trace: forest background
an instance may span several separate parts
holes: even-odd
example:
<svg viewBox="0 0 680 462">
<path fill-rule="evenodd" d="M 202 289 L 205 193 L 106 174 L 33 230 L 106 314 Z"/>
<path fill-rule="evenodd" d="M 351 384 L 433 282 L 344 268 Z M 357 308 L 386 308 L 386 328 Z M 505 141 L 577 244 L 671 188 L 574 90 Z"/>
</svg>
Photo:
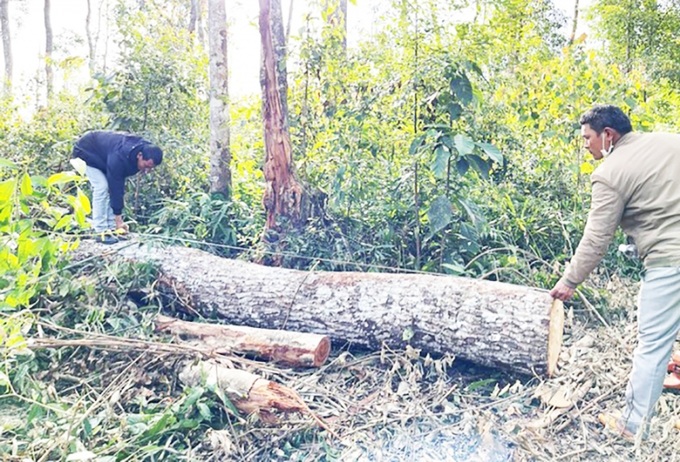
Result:
<svg viewBox="0 0 680 462">
<path fill-rule="evenodd" d="M 286 210 L 272 218 L 262 203 L 267 189 L 262 96 L 248 92 L 231 98 L 224 78 L 217 96 L 210 39 L 209 11 L 217 1 L 185 0 L 87 0 L 87 11 L 71 20 L 82 23 L 82 36 L 51 36 L 49 10 L 60 2 L 42 1 L 46 42 L 35 74 L 28 82 L 15 83 L 12 68 L 18 48 L 11 31 L 28 7 L 26 0 L 0 0 L 5 75 L 0 115 L 0 338 L 2 342 L 1 397 L 24 421 L 1 430 L 3 448 L 17 455 L 40 454 L 64 456 L 98 447 L 115 422 L 82 418 L 75 423 L 59 420 L 60 411 L 72 405 L 47 377 L 67 359 L 67 349 L 36 353 L 25 349 L 28 334 L 47 331 L 66 336 L 57 326 L 84 331 L 148 335 L 140 312 L 116 297 L 130 288 L 153 283 L 153 270 L 137 266 L 85 273 L 68 259 L 80 234 L 87 233 L 88 184 L 68 163 L 74 140 L 88 129 L 116 129 L 138 133 L 157 143 L 167 153 L 163 165 L 150 176 L 128 182 L 126 216 L 135 232 L 201 248 L 228 257 L 255 260 L 297 269 L 432 272 L 515 283 L 540 288 L 551 288 L 579 240 L 589 205 L 589 175 L 594 167 L 579 138 L 578 116 L 596 102 L 620 105 L 630 116 L 635 130 L 678 131 L 680 116 L 680 1 L 593 0 L 587 8 L 574 4 L 575 15 L 567 16 L 549 0 L 375 1 L 370 30 L 348 46 L 346 1 L 291 2 L 297 27 L 286 25 L 288 10 L 280 17 L 286 52 L 276 54 L 276 69 L 288 69 L 281 91 L 285 132 L 290 140 L 293 179 L 305 187 L 304 211 Z M 138 413 L 151 415 L 137 433 L 120 430 L 128 458 L 155 457 L 173 434 L 187 435 L 228 416 L 206 407 L 195 407 L 194 426 L 180 427 L 180 412 L 140 405 Z M 586 301 L 604 316 L 616 316 L 604 288 L 613 277 L 635 282 L 640 265 L 617 253 L 615 244 L 572 307 L 578 312 Z M 230 76 L 239 75 L 239 61 L 227 60 Z M 227 51 L 240 37 L 232 30 L 224 44 Z M 89 52 L 83 57 L 70 53 L 85 44 Z M 226 1 L 227 19 L 239 2 Z M 210 108 L 215 102 L 223 105 L 219 114 Z M 78 436 L 56 439 L 63 432 Z M 150 298 L 148 310 L 159 309 Z"/>
</svg>

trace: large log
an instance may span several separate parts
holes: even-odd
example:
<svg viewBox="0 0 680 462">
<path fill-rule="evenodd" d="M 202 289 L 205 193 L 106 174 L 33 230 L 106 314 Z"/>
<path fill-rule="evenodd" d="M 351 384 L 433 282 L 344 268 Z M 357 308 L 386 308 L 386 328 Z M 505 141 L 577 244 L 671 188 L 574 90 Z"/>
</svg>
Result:
<svg viewBox="0 0 680 462">
<path fill-rule="evenodd" d="M 439 354 L 450 353 L 479 364 L 509 369 L 524 373 L 553 374 L 562 342 L 563 310 L 560 302 L 554 303 L 547 291 L 504 283 L 440 275 L 343 272 L 308 272 L 263 266 L 242 261 L 221 258 L 199 250 L 183 247 L 165 247 L 129 242 L 109 246 L 83 240 L 75 258 L 104 255 L 109 258 L 155 263 L 162 273 L 157 286 L 164 287 L 207 317 L 221 317 L 234 324 L 273 329 L 285 329 L 328 335 L 333 341 L 374 349 L 381 349 L 383 344 L 392 348 L 401 348 L 408 344 L 427 353 Z"/>
</svg>

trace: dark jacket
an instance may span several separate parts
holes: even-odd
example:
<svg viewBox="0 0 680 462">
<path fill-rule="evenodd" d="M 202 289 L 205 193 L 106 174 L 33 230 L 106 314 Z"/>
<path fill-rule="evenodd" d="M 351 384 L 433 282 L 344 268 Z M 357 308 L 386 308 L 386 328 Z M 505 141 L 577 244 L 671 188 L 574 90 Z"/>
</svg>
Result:
<svg viewBox="0 0 680 462">
<path fill-rule="evenodd" d="M 115 215 L 121 215 L 124 205 L 124 194 L 125 178 L 138 173 L 137 156 L 142 146 L 150 143 L 141 137 L 122 132 L 104 131 L 91 131 L 82 136 L 74 145 L 73 156 L 82 159 L 87 165 L 103 172 L 106 176 L 108 183 L 111 207 Z"/>
</svg>

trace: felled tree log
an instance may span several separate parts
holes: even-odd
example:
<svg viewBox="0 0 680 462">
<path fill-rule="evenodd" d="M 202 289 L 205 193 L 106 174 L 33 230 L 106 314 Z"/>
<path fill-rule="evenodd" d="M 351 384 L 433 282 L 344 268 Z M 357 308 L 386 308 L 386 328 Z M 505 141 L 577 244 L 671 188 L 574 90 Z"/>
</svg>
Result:
<svg viewBox="0 0 680 462">
<path fill-rule="evenodd" d="M 246 415 L 257 414 L 264 422 L 273 423 L 277 421 L 276 412 L 287 413 L 298 412 L 311 416 L 318 425 L 335 435 L 328 425 L 311 411 L 302 398 L 292 389 L 243 370 L 226 367 L 214 361 L 199 361 L 185 365 L 178 375 L 181 382 L 188 386 L 204 386 L 211 389 L 219 388 L 239 411 Z"/>
<path fill-rule="evenodd" d="M 200 339 L 200 344 L 213 348 L 218 351 L 245 353 L 276 362 L 297 367 L 320 367 L 326 360 L 330 352 L 330 341 L 327 336 L 316 334 L 267 329 L 260 329 L 251 327 L 191 322 L 181 320 L 166 316 L 158 315 L 155 319 L 156 330 L 167 332 L 177 335 Z"/>
<path fill-rule="evenodd" d="M 263 266 L 242 261 L 221 258 L 199 250 L 183 247 L 164 247 L 128 242 L 108 246 L 83 240 L 75 258 L 104 255 L 111 259 L 155 263 L 162 274 L 157 285 L 207 317 L 219 316 L 232 324 L 272 329 L 291 330 L 327 335 L 334 341 L 376 350 L 384 347 L 401 348 L 408 344 L 425 352 L 437 354 L 451 353 L 476 363 L 528 373 L 554 373 L 561 346 L 564 314 L 561 303 L 554 303 L 547 291 L 498 282 L 438 275 L 343 272 L 308 272 Z"/>
</svg>

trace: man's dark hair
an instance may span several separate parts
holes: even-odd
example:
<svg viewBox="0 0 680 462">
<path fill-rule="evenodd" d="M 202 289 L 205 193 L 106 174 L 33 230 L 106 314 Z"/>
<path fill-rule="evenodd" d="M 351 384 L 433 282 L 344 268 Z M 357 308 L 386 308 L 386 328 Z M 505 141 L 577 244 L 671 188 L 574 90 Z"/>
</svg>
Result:
<svg viewBox="0 0 680 462">
<path fill-rule="evenodd" d="M 163 156 L 163 152 L 158 146 L 151 144 L 144 144 L 140 149 L 142 153 L 142 158 L 146 160 L 152 159 L 154 163 L 154 166 L 159 166 L 162 162 Z"/>
<path fill-rule="evenodd" d="M 632 130 L 631 122 L 627 115 L 618 107 L 611 105 L 596 105 L 582 115 L 579 122 L 582 125 L 588 124 L 598 135 L 602 133 L 603 129 L 608 127 L 617 131 L 620 135 L 624 135 Z"/>
</svg>

